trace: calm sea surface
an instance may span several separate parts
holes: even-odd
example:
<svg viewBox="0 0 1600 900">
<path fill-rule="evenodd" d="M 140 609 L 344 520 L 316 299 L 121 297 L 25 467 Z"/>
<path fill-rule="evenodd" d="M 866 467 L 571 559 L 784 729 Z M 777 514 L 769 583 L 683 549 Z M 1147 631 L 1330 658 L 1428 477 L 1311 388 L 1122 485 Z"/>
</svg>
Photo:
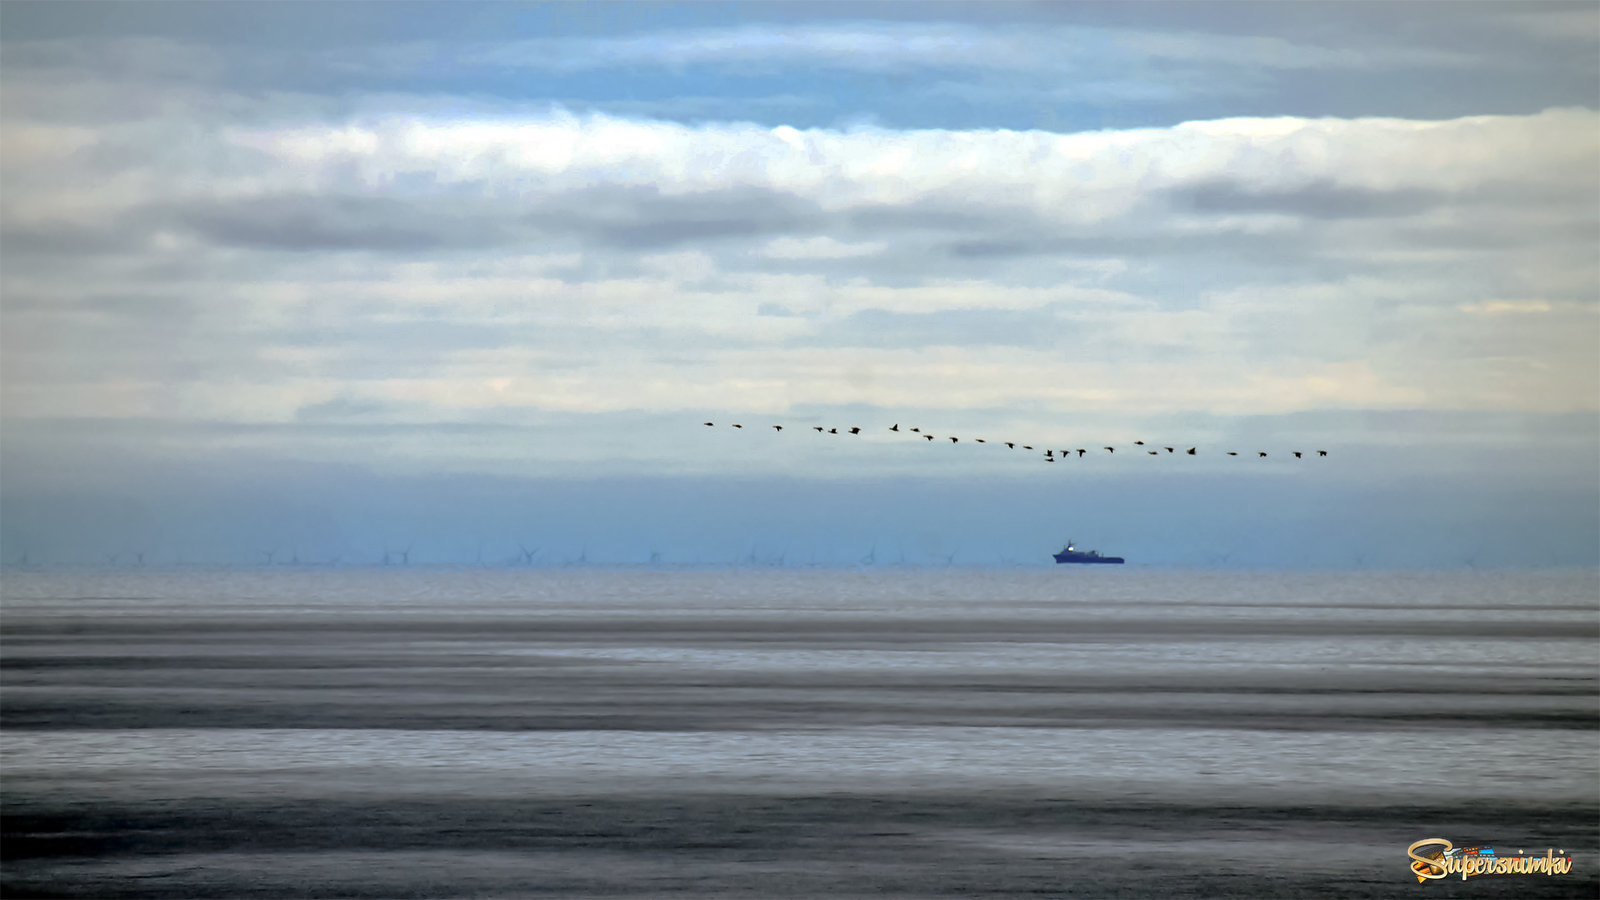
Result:
<svg viewBox="0 0 1600 900">
<path fill-rule="evenodd" d="M 0 621 L 0 760 L 5 896 L 185 897 L 1100 896 L 1161 897 L 1595 897 L 1600 887 L 1600 579 L 1594 572 L 1447 575 L 1199 573 L 1063 568 L 1056 570 L 716 570 L 604 569 L 5 573 Z M 1406 846 L 1432 836 L 1512 854 L 1561 850 L 1576 859 L 1573 875 L 1417 882 L 1407 870 Z"/>
</svg>

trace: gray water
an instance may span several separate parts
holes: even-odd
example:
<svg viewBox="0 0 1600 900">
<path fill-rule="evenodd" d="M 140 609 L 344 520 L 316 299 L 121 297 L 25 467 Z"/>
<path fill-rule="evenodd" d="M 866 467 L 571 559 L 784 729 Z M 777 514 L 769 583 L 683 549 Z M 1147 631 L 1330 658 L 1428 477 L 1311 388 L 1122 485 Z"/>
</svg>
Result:
<svg viewBox="0 0 1600 900">
<path fill-rule="evenodd" d="M 605 569 L 6 573 L 0 625 L 0 707 L 5 893 L 11 896 L 183 897 L 730 896 L 1595 896 L 1600 887 L 1600 583 L 1595 572 L 1442 575 L 1153 572 L 1127 566 L 1113 570 L 713 570 Z M 1577 860 L 1573 875 L 1417 882 L 1407 871 L 1406 846 L 1431 836 L 1508 852 L 1562 849 Z"/>
</svg>

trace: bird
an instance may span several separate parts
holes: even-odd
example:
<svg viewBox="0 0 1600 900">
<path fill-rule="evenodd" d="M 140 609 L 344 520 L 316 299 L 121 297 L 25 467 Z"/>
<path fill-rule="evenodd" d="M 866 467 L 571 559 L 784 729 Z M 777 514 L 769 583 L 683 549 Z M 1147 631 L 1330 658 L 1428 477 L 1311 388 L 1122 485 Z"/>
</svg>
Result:
<svg viewBox="0 0 1600 900">
<path fill-rule="evenodd" d="M 1007 441 L 1008 442 L 1004 442 L 1007 447 L 1011 449 L 1015 449 L 1015 443 Z"/>
<path fill-rule="evenodd" d="M 897 423 L 892 426 L 890 430 L 897 432 L 900 430 Z"/>
<path fill-rule="evenodd" d="M 915 427 L 908 429 L 912 432 L 920 433 L 920 429 Z"/>
<path fill-rule="evenodd" d="M 1228 450 L 1227 455 L 1232 456 L 1238 456 L 1237 452 L 1233 451 L 1229 451 Z"/>
<path fill-rule="evenodd" d="M 848 432 L 853 435 L 859 434 L 861 428 L 857 427 L 851 427 Z"/>
<path fill-rule="evenodd" d="M 1150 450 L 1152 451 L 1147 451 L 1148 455 L 1159 455 L 1158 451 Z"/>
<path fill-rule="evenodd" d="M 1053 459 L 1053 451 L 1048 449 L 1044 452 L 1044 456 L 1048 459 Z"/>
<path fill-rule="evenodd" d="M 1109 446 L 1105 446 L 1107 447 L 1102 448 L 1108 451 L 1108 453 L 1114 453 L 1114 447 Z"/>
<path fill-rule="evenodd" d="M 1076 452 L 1080 458 L 1084 456 L 1086 452 L 1086 450 L 1082 448 L 1077 448 Z"/>
<path fill-rule="evenodd" d="M 1191 447 L 1186 451 L 1187 455 L 1196 455 L 1196 447 Z"/>
<path fill-rule="evenodd" d="M 925 439 L 931 442 L 935 439 L 933 435 L 922 435 L 926 438 Z"/>
<path fill-rule="evenodd" d="M 1023 449 L 1028 450 L 1030 450 L 1035 449 L 1030 445 L 1023 445 Z"/>
<path fill-rule="evenodd" d="M 732 427 L 742 429 L 742 425 L 738 424 L 733 424 Z"/>
<path fill-rule="evenodd" d="M 954 443 L 958 442 L 958 438 L 954 436 L 950 436 L 949 438 L 950 442 Z"/>
<path fill-rule="evenodd" d="M 1258 456 L 1261 458 L 1264 458 L 1268 456 L 1267 452 L 1261 451 L 1263 452 L 1258 452 Z"/>
<path fill-rule="evenodd" d="M 1298 459 L 1298 458 L 1302 458 L 1302 451 L 1293 451 L 1293 456 Z"/>
<path fill-rule="evenodd" d="M 1328 455 L 1326 450 L 1319 450 L 1315 452 L 1317 452 L 1318 456 L 1324 457 Z"/>
<path fill-rule="evenodd" d="M 981 443 L 986 443 L 985 439 L 975 439 L 976 442 Z"/>
<path fill-rule="evenodd" d="M 814 430 L 820 433 L 824 431 L 824 428 L 821 426 L 812 426 Z"/>
<path fill-rule="evenodd" d="M 783 429 L 783 426 L 779 425 L 773 425 L 772 428 L 780 433 Z"/>
<path fill-rule="evenodd" d="M 1140 446 L 1144 446 L 1144 442 L 1142 440 L 1138 440 L 1132 443 L 1134 443 L 1134 445 Z"/>
<path fill-rule="evenodd" d="M 1055 458 L 1047 454 L 1044 461 L 1053 463 L 1055 460 Z"/>
<path fill-rule="evenodd" d="M 1163 447 L 1168 453 L 1172 453 L 1174 452 L 1174 448 L 1170 446 Z"/>
<path fill-rule="evenodd" d="M 709 422 L 702 423 L 706 426 L 712 426 L 715 424 L 712 422 L 707 421 Z"/>
<path fill-rule="evenodd" d="M 832 434 L 838 434 L 837 428 L 829 428 L 827 433 Z"/>
</svg>

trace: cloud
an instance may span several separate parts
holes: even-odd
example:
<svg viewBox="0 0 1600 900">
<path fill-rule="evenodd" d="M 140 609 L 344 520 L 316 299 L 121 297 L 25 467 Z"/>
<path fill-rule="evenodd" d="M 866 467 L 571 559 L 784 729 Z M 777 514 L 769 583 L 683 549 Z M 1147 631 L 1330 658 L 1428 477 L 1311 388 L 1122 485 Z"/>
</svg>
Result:
<svg viewBox="0 0 1600 900">
<path fill-rule="evenodd" d="M 247 121 L 202 111 L 183 121 L 183 151 L 169 153 L 170 128 L 114 121 L 89 130 L 36 118 L 29 107 L 4 119 L 31 150 L 8 171 L 0 218 L 6 242 L 3 398 L 9 422 L 71 417 L 235 423 L 226 441 L 367 459 L 374 454 L 437 454 L 461 466 L 508 465 L 530 451 L 577 465 L 582 453 L 553 441 L 531 449 L 492 428 L 469 446 L 423 433 L 540 414 L 616 416 L 726 409 L 782 415 L 802 410 L 927 408 L 949 416 L 1080 417 L 1109 431 L 1130 417 L 1266 415 L 1331 409 L 1594 410 L 1600 402 L 1593 376 L 1594 211 L 1577 199 L 1596 195 L 1600 117 L 1587 109 L 1441 120 L 1250 117 L 1188 122 L 1172 126 L 1063 133 L 998 129 L 769 128 L 747 123 L 676 123 L 550 110 L 498 117 L 373 113 Z M 680 455 L 620 449 L 614 454 L 643 467 L 692 465 Z M 388 448 L 375 436 L 386 423 L 409 429 Z M 1507 299 L 1548 313 L 1510 315 Z"/>
<path fill-rule="evenodd" d="M 770 259 L 795 260 L 844 259 L 878 255 L 886 249 L 888 244 L 881 242 L 846 243 L 825 235 L 806 238 L 780 237 L 769 242 L 760 251 L 761 255 Z"/>
<path fill-rule="evenodd" d="M 270 194 L 247 198 L 214 198 L 173 209 L 164 218 L 158 208 L 151 211 L 201 238 L 220 245 L 282 251 L 338 251 L 358 249 L 400 253 L 465 247 L 489 248 L 509 241 L 504 226 L 491 215 L 460 214 L 448 200 L 417 204 L 401 198 L 341 195 Z"/>
<path fill-rule="evenodd" d="M 535 196 L 542 192 L 654 187 L 660 191 L 649 203 L 710 191 L 763 190 L 807 198 L 828 209 L 936 202 L 987 210 L 999 202 L 1061 221 L 1095 221 L 1119 213 L 1152 189 L 1186 188 L 1213 202 L 1245 202 L 1245 198 L 1293 188 L 1309 199 L 1342 191 L 1461 191 L 1499 182 L 1540 186 L 1583 177 L 1595 152 L 1594 113 L 1580 110 L 1553 110 L 1533 116 L 1485 117 L 1444 121 L 1240 119 L 1188 123 L 1171 128 L 1081 133 L 767 129 L 745 125 L 691 125 L 558 115 L 520 122 L 383 121 L 360 127 L 230 131 L 227 143 L 258 150 L 316 184 L 361 183 L 373 189 L 404 190 L 408 179 L 489 196 Z"/>
<path fill-rule="evenodd" d="M 1499 9 L 1486 16 L 1489 25 L 1496 28 L 1509 27 L 1555 43 L 1572 43 L 1588 45 L 1591 50 L 1600 42 L 1600 10 L 1589 4 L 1515 4 L 1509 9 Z"/>
<path fill-rule="evenodd" d="M 597 69 L 646 66 L 673 68 L 712 65 L 754 67 L 811 65 L 870 71 L 933 69 L 1078 70 L 1101 66 L 1119 59 L 1200 62 L 1230 66 L 1299 69 L 1442 66 L 1472 65 L 1475 58 L 1443 49 L 1365 45 L 1321 46 L 1278 37 L 1191 31 L 1158 31 L 1085 26 L 859 21 L 789 25 L 781 28 L 764 25 L 688 29 L 583 39 L 561 38 L 505 42 L 464 52 L 471 63 L 573 72 Z"/>
<path fill-rule="evenodd" d="M 1407 216 L 1430 210 L 1446 203 L 1448 198 L 1441 192 L 1413 189 L 1375 190 L 1357 187 L 1345 187 L 1326 182 L 1289 189 L 1249 189 L 1227 179 L 1192 185 L 1172 192 L 1175 201 L 1197 211 L 1211 213 L 1262 212 L 1319 218 L 1350 218 Z"/>
<path fill-rule="evenodd" d="M 294 418 L 297 422 L 336 422 L 373 417 L 387 414 L 392 416 L 396 409 L 388 404 L 345 396 L 338 396 L 326 401 L 304 405 L 295 411 Z"/>
<path fill-rule="evenodd" d="M 1459 307 L 1462 311 L 1470 314 L 1495 316 L 1510 314 L 1542 314 L 1551 312 L 1553 307 L 1549 302 L 1541 300 L 1490 300 L 1477 303 L 1463 304 Z"/>
</svg>

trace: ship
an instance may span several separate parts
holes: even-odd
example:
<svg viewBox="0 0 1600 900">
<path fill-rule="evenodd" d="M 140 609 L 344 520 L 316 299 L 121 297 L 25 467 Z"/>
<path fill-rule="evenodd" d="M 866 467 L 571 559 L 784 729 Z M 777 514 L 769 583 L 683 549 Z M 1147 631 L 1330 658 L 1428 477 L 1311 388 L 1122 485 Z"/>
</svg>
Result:
<svg viewBox="0 0 1600 900">
<path fill-rule="evenodd" d="M 1122 557 L 1110 556 L 1101 556 L 1097 550 L 1082 552 L 1074 549 L 1073 542 L 1069 540 L 1063 550 L 1053 555 L 1056 563 L 1061 564 L 1122 564 L 1126 561 Z"/>
</svg>

